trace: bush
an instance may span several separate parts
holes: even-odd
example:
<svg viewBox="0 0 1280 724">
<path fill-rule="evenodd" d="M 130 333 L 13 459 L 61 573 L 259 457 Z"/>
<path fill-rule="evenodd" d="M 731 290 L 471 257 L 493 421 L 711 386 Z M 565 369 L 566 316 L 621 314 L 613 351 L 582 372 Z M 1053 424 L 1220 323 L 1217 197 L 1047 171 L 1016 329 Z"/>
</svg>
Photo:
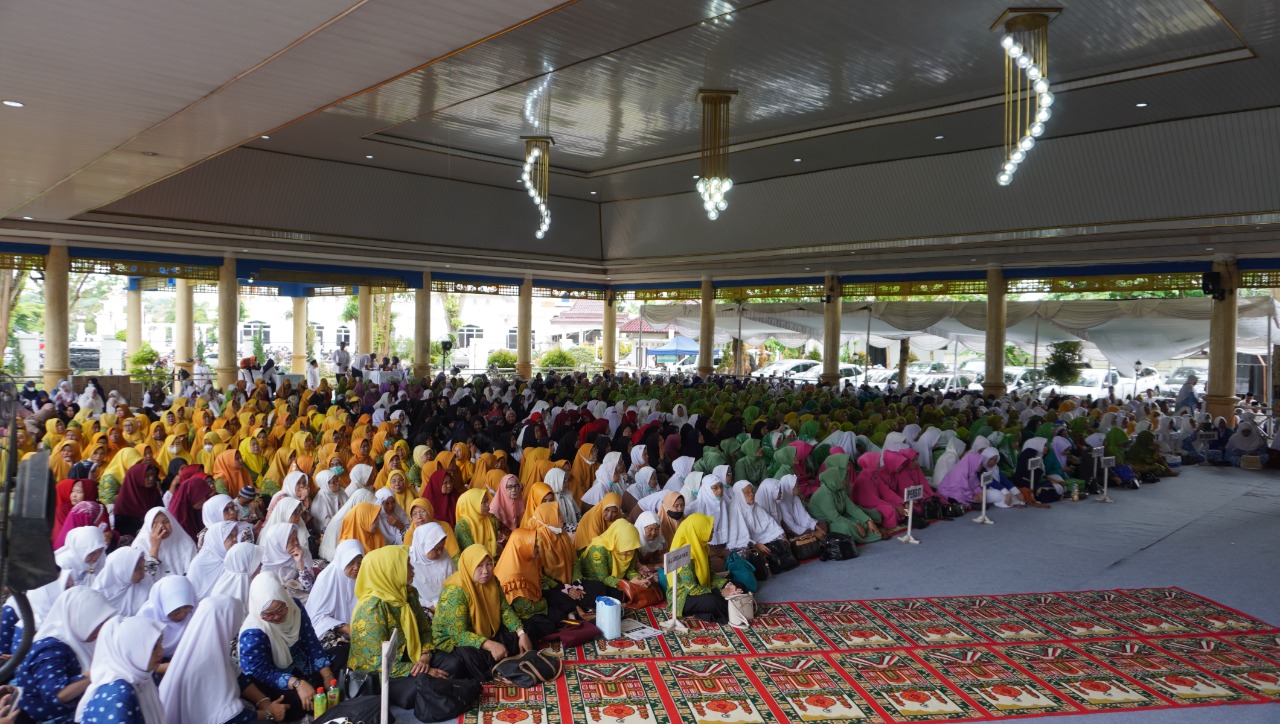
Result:
<svg viewBox="0 0 1280 724">
<path fill-rule="evenodd" d="M 1061 385 L 1070 385 L 1077 381 L 1079 374 L 1079 369 L 1084 365 L 1084 359 L 1081 353 L 1082 343 L 1071 341 L 1049 344 L 1050 351 L 1043 369 L 1045 376 L 1054 383 Z"/>
<path fill-rule="evenodd" d="M 127 341 L 127 331 L 122 329 L 116 332 L 113 338 L 121 342 Z"/>
<path fill-rule="evenodd" d="M 129 371 L 132 376 L 140 376 L 151 375 L 155 373 L 155 364 L 160 358 L 159 352 L 153 348 L 148 343 L 144 342 L 139 350 L 129 357 L 128 362 L 130 366 Z"/>
<path fill-rule="evenodd" d="M 821 349 L 815 348 L 814 349 L 810 349 L 806 355 L 807 359 L 817 361 L 822 361 L 823 358 Z"/>
<path fill-rule="evenodd" d="M 570 368 L 575 367 L 578 363 L 574 355 L 567 351 L 557 348 L 545 353 L 540 359 L 538 365 L 543 368 Z"/>
<path fill-rule="evenodd" d="M 567 352 L 575 359 L 574 366 L 595 364 L 597 361 L 596 351 L 593 347 L 581 346 L 573 346 Z"/>
<path fill-rule="evenodd" d="M 496 367 L 502 369 L 515 368 L 517 364 L 517 355 L 513 352 L 506 350 L 496 350 L 488 355 L 486 367 Z"/>
</svg>

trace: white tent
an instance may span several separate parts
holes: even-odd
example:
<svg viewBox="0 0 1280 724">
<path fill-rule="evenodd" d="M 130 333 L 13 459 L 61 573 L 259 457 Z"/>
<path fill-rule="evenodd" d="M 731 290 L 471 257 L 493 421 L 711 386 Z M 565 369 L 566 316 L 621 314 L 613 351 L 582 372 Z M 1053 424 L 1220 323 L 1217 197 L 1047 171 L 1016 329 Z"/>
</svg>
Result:
<svg viewBox="0 0 1280 724">
<path fill-rule="evenodd" d="M 1158 361 L 1186 356 L 1208 345 L 1212 299 L 1200 297 L 1165 299 L 1008 302 L 1006 340 L 1031 353 L 1038 341 L 1040 356 L 1046 355 L 1049 343 L 1072 340 L 1084 341 L 1087 353 L 1106 360 L 1123 374 L 1133 369 L 1136 360 Z M 916 349 L 937 350 L 957 341 L 978 352 L 984 349 L 986 325 L 985 302 L 876 302 L 843 302 L 841 340 L 869 339 L 872 346 L 883 347 L 906 337 Z M 788 347 L 823 339 L 823 303 L 717 304 L 715 339 L 720 344 L 739 337 L 756 346 L 773 337 Z M 1237 351 L 1265 353 L 1269 339 L 1280 341 L 1278 302 L 1270 296 L 1238 298 Z M 644 305 L 643 318 L 654 325 L 674 324 L 683 334 L 696 337 L 699 332 L 700 304 Z"/>
</svg>

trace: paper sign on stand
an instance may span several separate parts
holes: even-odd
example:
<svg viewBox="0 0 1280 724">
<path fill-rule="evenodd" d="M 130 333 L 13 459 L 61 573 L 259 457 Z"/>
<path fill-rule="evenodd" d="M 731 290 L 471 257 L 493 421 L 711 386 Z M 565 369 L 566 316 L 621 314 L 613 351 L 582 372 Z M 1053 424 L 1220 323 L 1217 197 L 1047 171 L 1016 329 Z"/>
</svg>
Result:
<svg viewBox="0 0 1280 724">
<path fill-rule="evenodd" d="M 1218 433 L 1209 431 L 1199 431 L 1196 436 L 1196 446 L 1200 449 L 1200 453 L 1202 458 L 1201 465 L 1206 465 L 1210 464 L 1208 460 L 1208 449 L 1210 444 L 1218 439 Z"/>
<path fill-rule="evenodd" d="M 1100 457 L 1100 463 L 1103 470 L 1104 488 L 1102 495 L 1098 500 L 1102 503 L 1114 503 L 1113 499 L 1110 498 L 1108 494 L 1109 477 L 1110 469 L 1115 466 L 1116 458 L 1113 456 Z"/>
<path fill-rule="evenodd" d="M 662 628 L 669 631 L 674 630 L 684 634 L 689 629 L 679 619 L 677 613 L 677 574 L 679 569 L 691 563 L 691 549 L 688 544 L 678 549 L 672 550 L 664 556 L 664 567 L 669 583 L 668 588 L 670 595 L 670 619 L 660 624 Z"/>
<path fill-rule="evenodd" d="M 382 649 L 380 679 L 381 700 L 380 705 L 380 721 L 384 724 L 389 724 L 390 720 L 389 681 L 389 673 L 395 664 L 400 645 L 400 636 L 399 629 L 393 629 L 389 640 L 382 643 Z"/>
<path fill-rule="evenodd" d="M 982 474 L 980 479 L 981 495 L 981 512 L 979 516 L 972 521 L 978 524 L 991 525 L 995 523 L 986 516 L 987 500 L 986 492 L 988 486 L 992 481 L 994 477 L 994 471 L 987 471 Z"/>
<path fill-rule="evenodd" d="M 913 514 L 914 507 L 913 502 L 923 499 L 923 486 L 918 485 L 907 487 L 904 491 L 904 496 L 903 500 L 908 512 L 908 524 L 906 534 L 897 538 L 901 542 L 909 544 L 917 544 L 920 542 L 912 536 Z"/>
</svg>

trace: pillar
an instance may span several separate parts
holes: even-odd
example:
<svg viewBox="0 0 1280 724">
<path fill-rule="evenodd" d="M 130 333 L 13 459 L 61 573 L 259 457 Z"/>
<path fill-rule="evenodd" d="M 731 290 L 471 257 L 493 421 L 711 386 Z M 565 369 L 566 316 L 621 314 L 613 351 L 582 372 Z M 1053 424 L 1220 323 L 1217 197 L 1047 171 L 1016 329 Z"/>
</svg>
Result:
<svg viewBox="0 0 1280 724">
<path fill-rule="evenodd" d="M 431 374 L 430 343 L 431 333 L 430 327 L 431 319 L 431 271 L 424 271 L 423 276 L 422 288 L 415 290 L 415 319 L 413 375 L 420 379 L 428 379 Z"/>
<path fill-rule="evenodd" d="M 706 278 L 702 280 L 701 293 L 701 298 L 698 363 L 697 374 L 705 378 L 714 372 L 713 357 L 713 351 L 715 328 L 715 301 L 712 279 Z"/>
<path fill-rule="evenodd" d="M 306 349 L 309 331 L 308 308 L 308 300 L 306 296 L 293 297 L 293 339 L 291 361 L 291 373 L 296 374 L 305 374 L 308 363 Z"/>
<path fill-rule="evenodd" d="M 194 339 L 193 295 L 194 291 L 192 284 L 186 279 L 175 279 L 175 331 L 174 338 L 175 346 L 174 359 L 175 374 L 177 369 L 185 369 L 189 374 L 193 367 L 193 363 L 187 361 L 193 359 L 195 354 Z"/>
<path fill-rule="evenodd" d="M 908 368 L 910 357 L 910 338 L 902 338 L 899 344 L 899 353 L 897 383 L 900 390 L 906 388 L 908 377 Z M 870 361 L 868 356 L 866 362 L 869 366 Z"/>
<path fill-rule="evenodd" d="M 603 343 L 603 367 L 605 371 L 616 372 L 617 364 L 617 327 L 616 298 L 613 290 L 609 289 L 606 293 L 606 297 L 603 312 L 603 325 L 602 329 Z"/>
<path fill-rule="evenodd" d="M 994 265 L 987 269 L 987 318 L 985 344 L 985 370 L 983 386 L 984 395 L 998 397 L 1005 394 L 1004 373 L 1005 346 L 1007 319 L 1006 282 L 1001 268 Z"/>
<path fill-rule="evenodd" d="M 746 352 L 746 346 L 744 342 L 741 338 L 735 338 L 733 342 L 734 374 L 740 377 L 746 375 L 747 369 L 745 358 Z"/>
<path fill-rule="evenodd" d="M 526 277 L 520 285 L 518 301 L 517 336 L 517 358 L 516 371 L 518 376 L 527 379 L 532 376 L 532 278 Z"/>
<path fill-rule="evenodd" d="M 239 303 L 238 284 L 235 258 L 227 257 L 219 270 L 218 289 L 218 340 L 219 356 L 216 370 L 218 387 L 225 389 L 235 384 L 237 373 L 239 336 L 238 331 Z"/>
<path fill-rule="evenodd" d="M 69 299 L 68 295 L 69 261 L 68 249 L 62 240 L 53 240 L 46 258 L 44 274 L 45 331 L 44 338 L 44 366 L 42 370 L 45 389 L 52 395 L 59 381 L 70 377 L 69 358 Z"/>
<path fill-rule="evenodd" d="M 131 356 L 142 348 L 142 292 L 140 287 L 136 288 L 138 283 L 132 279 L 130 283 L 131 288 L 127 288 L 126 327 L 126 363 Z"/>
<path fill-rule="evenodd" d="M 1236 404 L 1236 347 L 1238 312 L 1237 299 L 1238 271 L 1234 257 L 1222 257 L 1214 259 L 1213 270 L 1221 274 L 1221 284 L 1226 298 L 1212 301 L 1209 349 L 1209 367 L 1205 398 L 1206 410 L 1215 417 L 1222 416 L 1231 421 Z"/>
<path fill-rule="evenodd" d="M 358 354 L 374 354 L 373 333 L 373 307 L 371 289 L 367 286 L 359 286 L 358 290 L 357 333 L 356 350 Z"/>
<path fill-rule="evenodd" d="M 820 379 L 824 385 L 837 386 L 840 380 L 839 367 L 839 359 L 841 344 L 842 295 L 838 277 L 828 273 L 826 280 L 827 299 L 824 305 L 823 368 Z"/>
</svg>

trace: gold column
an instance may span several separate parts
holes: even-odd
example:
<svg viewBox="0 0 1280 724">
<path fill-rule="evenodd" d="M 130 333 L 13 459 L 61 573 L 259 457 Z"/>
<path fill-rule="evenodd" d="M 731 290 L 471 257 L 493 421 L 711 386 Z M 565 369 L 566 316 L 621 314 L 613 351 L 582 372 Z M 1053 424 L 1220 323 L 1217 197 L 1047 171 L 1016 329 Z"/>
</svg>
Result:
<svg viewBox="0 0 1280 724">
<path fill-rule="evenodd" d="M 42 370 L 45 389 L 52 395 L 59 381 L 70 378 L 69 357 L 69 299 L 68 295 L 69 265 L 68 249 L 63 241 L 53 239 L 46 260 L 44 274 L 45 331 L 44 366 Z"/>
<path fill-rule="evenodd" d="M 715 301 L 713 284 L 711 279 L 707 278 L 702 281 L 701 296 L 698 366 L 697 374 L 705 378 L 714 371 L 713 358 L 713 351 L 715 327 Z"/>
<path fill-rule="evenodd" d="M 185 279 L 175 279 L 175 331 L 174 335 L 175 347 L 175 374 L 177 369 L 185 369 L 189 374 L 194 366 L 186 360 L 194 358 L 194 337 L 193 298 L 194 290 L 189 280 Z"/>
<path fill-rule="evenodd" d="M 603 325 L 602 329 L 603 343 L 603 369 L 610 372 L 616 372 L 617 364 L 617 327 L 616 298 L 614 292 L 611 288 L 607 291 L 603 313 Z"/>
<path fill-rule="evenodd" d="M 218 365 L 216 369 L 218 387 L 225 389 L 235 384 L 237 372 L 239 339 L 238 334 L 239 300 L 235 258 L 227 257 L 219 271 L 218 290 L 218 340 L 219 354 Z"/>
<path fill-rule="evenodd" d="M 1001 268 L 993 265 L 987 269 L 987 325 L 985 341 L 985 372 L 983 386 L 984 395 L 998 397 L 1005 394 L 1006 387 L 1004 383 L 1004 354 L 1007 320 L 1007 285 Z"/>
<path fill-rule="evenodd" d="M 532 375 L 532 278 L 527 277 L 522 282 L 519 288 L 517 330 L 517 355 L 516 374 L 528 380 Z"/>
<path fill-rule="evenodd" d="M 127 290 L 126 329 L 126 366 L 128 363 L 128 359 L 142 347 L 142 293 L 141 288 Z"/>
<path fill-rule="evenodd" d="M 309 330 L 308 309 L 308 298 L 305 296 L 293 297 L 293 348 L 291 358 L 291 373 L 296 374 L 305 374 L 308 363 L 306 348 Z"/>
<path fill-rule="evenodd" d="M 415 323 L 413 375 L 421 379 L 428 379 L 431 374 L 430 343 L 431 331 L 431 271 L 424 271 L 423 276 L 422 288 L 415 290 Z"/>
<path fill-rule="evenodd" d="M 900 340 L 899 350 L 898 371 L 897 382 L 899 389 L 903 389 L 907 386 L 908 372 L 908 368 L 910 356 L 910 338 L 904 338 Z M 869 357 L 866 363 L 869 364 Z"/>
<path fill-rule="evenodd" d="M 734 374 L 740 377 L 746 374 L 746 366 L 745 362 L 746 346 L 743 340 L 739 338 L 735 338 L 733 342 Z"/>
<path fill-rule="evenodd" d="M 826 278 L 826 290 L 829 298 L 824 305 L 823 370 L 819 378 L 823 384 L 834 386 L 839 384 L 839 359 L 841 340 L 842 295 L 838 276 L 829 273 Z"/>
<path fill-rule="evenodd" d="M 373 343 L 373 308 L 371 290 L 368 286 L 359 286 L 358 291 L 357 328 L 357 347 L 356 354 L 374 354 Z"/>
<path fill-rule="evenodd" d="M 1213 270 L 1220 273 L 1222 287 L 1226 294 L 1224 300 L 1213 300 L 1212 305 L 1209 350 L 1209 367 L 1205 398 L 1206 410 L 1215 417 L 1222 416 L 1231 421 L 1238 400 L 1236 396 L 1236 351 L 1238 308 L 1237 303 L 1238 270 L 1234 257 L 1226 257 L 1213 260 Z"/>
</svg>

